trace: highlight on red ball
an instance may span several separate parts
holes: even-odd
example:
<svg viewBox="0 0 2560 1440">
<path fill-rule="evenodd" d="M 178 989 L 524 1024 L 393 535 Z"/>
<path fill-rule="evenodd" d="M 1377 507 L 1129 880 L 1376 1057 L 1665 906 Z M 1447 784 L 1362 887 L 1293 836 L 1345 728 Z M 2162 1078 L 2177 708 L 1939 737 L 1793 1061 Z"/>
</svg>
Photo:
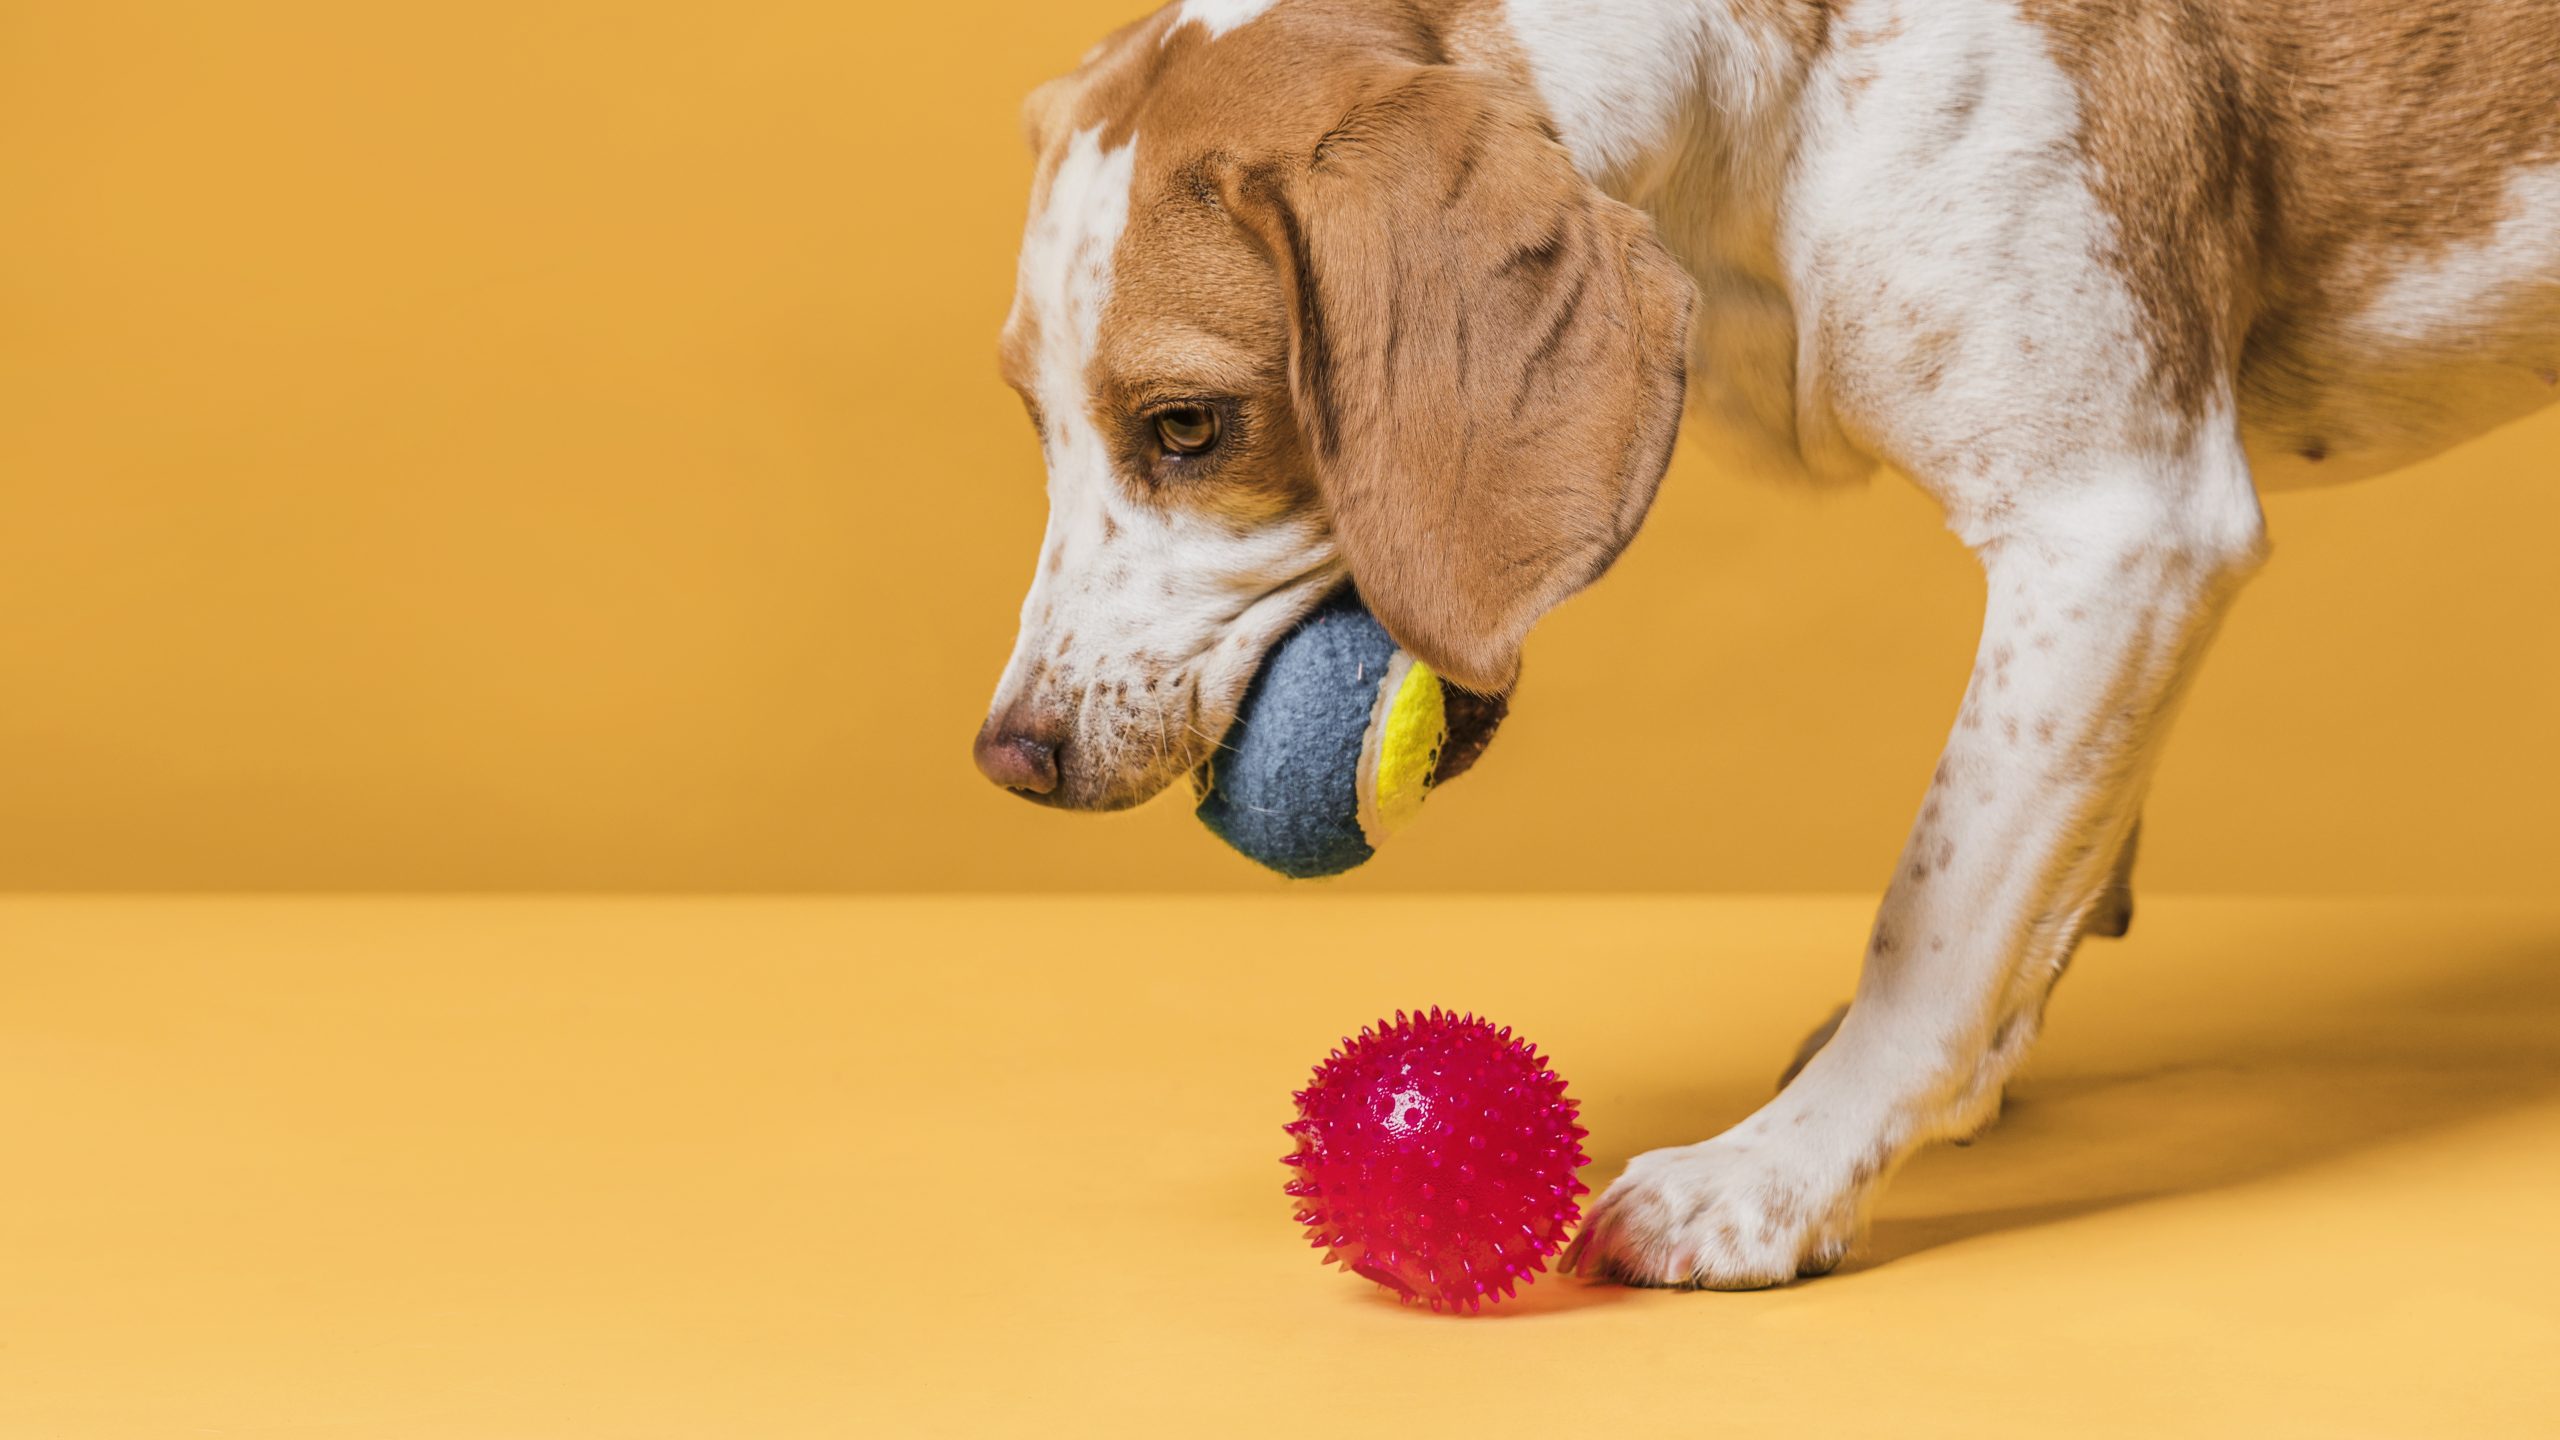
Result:
<svg viewBox="0 0 2560 1440">
<path fill-rule="evenodd" d="M 1426 1302 L 1433 1311 L 1476 1311 L 1535 1279 L 1580 1217 L 1583 1126 L 1563 1081 L 1529 1041 L 1474 1015 L 1433 1009 L 1366 1027 L 1317 1065 L 1308 1087 L 1293 1094 L 1299 1118 L 1283 1127 L 1298 1146 L 1281 1160 L 1297 1171 L 1284 1189 L 1299 1205 L 1295 1218 L 1323 1257 L 1396 1293 L 1404 1303 Z"/>
</svg>

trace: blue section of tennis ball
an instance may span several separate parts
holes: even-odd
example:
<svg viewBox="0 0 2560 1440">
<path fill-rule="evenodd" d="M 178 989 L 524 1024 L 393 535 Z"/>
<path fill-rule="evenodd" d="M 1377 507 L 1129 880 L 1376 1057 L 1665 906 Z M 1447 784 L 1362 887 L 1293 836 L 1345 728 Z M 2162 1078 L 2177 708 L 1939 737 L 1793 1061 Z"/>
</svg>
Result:
<svg viewBox="0 0 2560 1440">
<path fill-rule="evenodd" d="M 1199 819 L 1240 853 L 1288 877 L 1311 878 L 1342 873 L 1368 860 L 1389 835 L 1409 821 L 1433 786 L 1472 763 L 1502 716 L 1503 702 L 1447 687 L 1420 661 L 1403 650 L 1347 589 L 1318 608 L 1273 647 L 1249 688 L 1221 747 L 1200 773 Z"/>
</svg>

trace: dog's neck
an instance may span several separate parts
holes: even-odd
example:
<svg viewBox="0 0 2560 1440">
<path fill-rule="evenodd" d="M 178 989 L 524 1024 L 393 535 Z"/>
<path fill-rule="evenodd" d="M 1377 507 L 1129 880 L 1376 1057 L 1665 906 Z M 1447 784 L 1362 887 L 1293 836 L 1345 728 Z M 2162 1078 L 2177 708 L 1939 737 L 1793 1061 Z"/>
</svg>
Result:
<svg viewBox="0 0 2560 1440">
<path fill-rule="evenodd" d="M 1793 100 L 1826 30 L 1823 0 L 1504 0 L 1490 9 L 1484 44 L 1465 47 L 1527 68 L 1581 170 L 1610 193 L 1655 213 L 1675 250 L 1753 250 L 1765 232 L 1766 198 L 1784 164 Z"/>
</svg>

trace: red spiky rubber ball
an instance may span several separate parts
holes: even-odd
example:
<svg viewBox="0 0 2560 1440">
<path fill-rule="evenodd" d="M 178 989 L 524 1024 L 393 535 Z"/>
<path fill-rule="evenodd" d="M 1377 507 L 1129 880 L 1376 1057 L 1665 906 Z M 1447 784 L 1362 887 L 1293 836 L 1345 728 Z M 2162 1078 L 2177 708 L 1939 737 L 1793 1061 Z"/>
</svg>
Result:
<svg viewBox="0 0 2560 1440">
<path fill-rule="evenodd" d="M 1583 1127 L 1563 1081 L 1528 1041 L 1483 1019 L 1435 1009 L 1365 1028 L 1317 1066 L 1310 1084 L 1294 1096 L 1300 1117 L 1283 1128 L 1299 1142 L 1283 1161 L 1297 1171 L 1284 1189 L 1300 1204 L 1296 1219 L 1325 1258 L 1433 1310 L 1476 1310 L 1534 1280 L 1580 1216 Z"/>
</svg>

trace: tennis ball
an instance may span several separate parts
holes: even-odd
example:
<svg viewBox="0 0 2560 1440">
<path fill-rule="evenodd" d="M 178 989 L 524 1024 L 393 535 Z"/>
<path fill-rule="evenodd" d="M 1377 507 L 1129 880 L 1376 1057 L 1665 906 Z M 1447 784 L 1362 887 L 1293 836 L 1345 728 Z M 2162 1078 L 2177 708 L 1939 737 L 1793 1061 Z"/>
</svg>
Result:
<svg viewBox="0 0 2560 1440">
<path fill-rule="evenodd" d="M 1288 877 L 1311 878 L 1342 873 L 1368 860 L 1388 837 L 1411 820 L 1433 788 L 1473 764 L 1507 710 L 1507 697 L 1484 697 L 1446 684 L 1423 662 L 1403 650 L 1348 589 L 1319 607 L 1271 648 L 1218 750 L 1196 775 L 1199 819 L 1240 853 Z"/>
</svg>

